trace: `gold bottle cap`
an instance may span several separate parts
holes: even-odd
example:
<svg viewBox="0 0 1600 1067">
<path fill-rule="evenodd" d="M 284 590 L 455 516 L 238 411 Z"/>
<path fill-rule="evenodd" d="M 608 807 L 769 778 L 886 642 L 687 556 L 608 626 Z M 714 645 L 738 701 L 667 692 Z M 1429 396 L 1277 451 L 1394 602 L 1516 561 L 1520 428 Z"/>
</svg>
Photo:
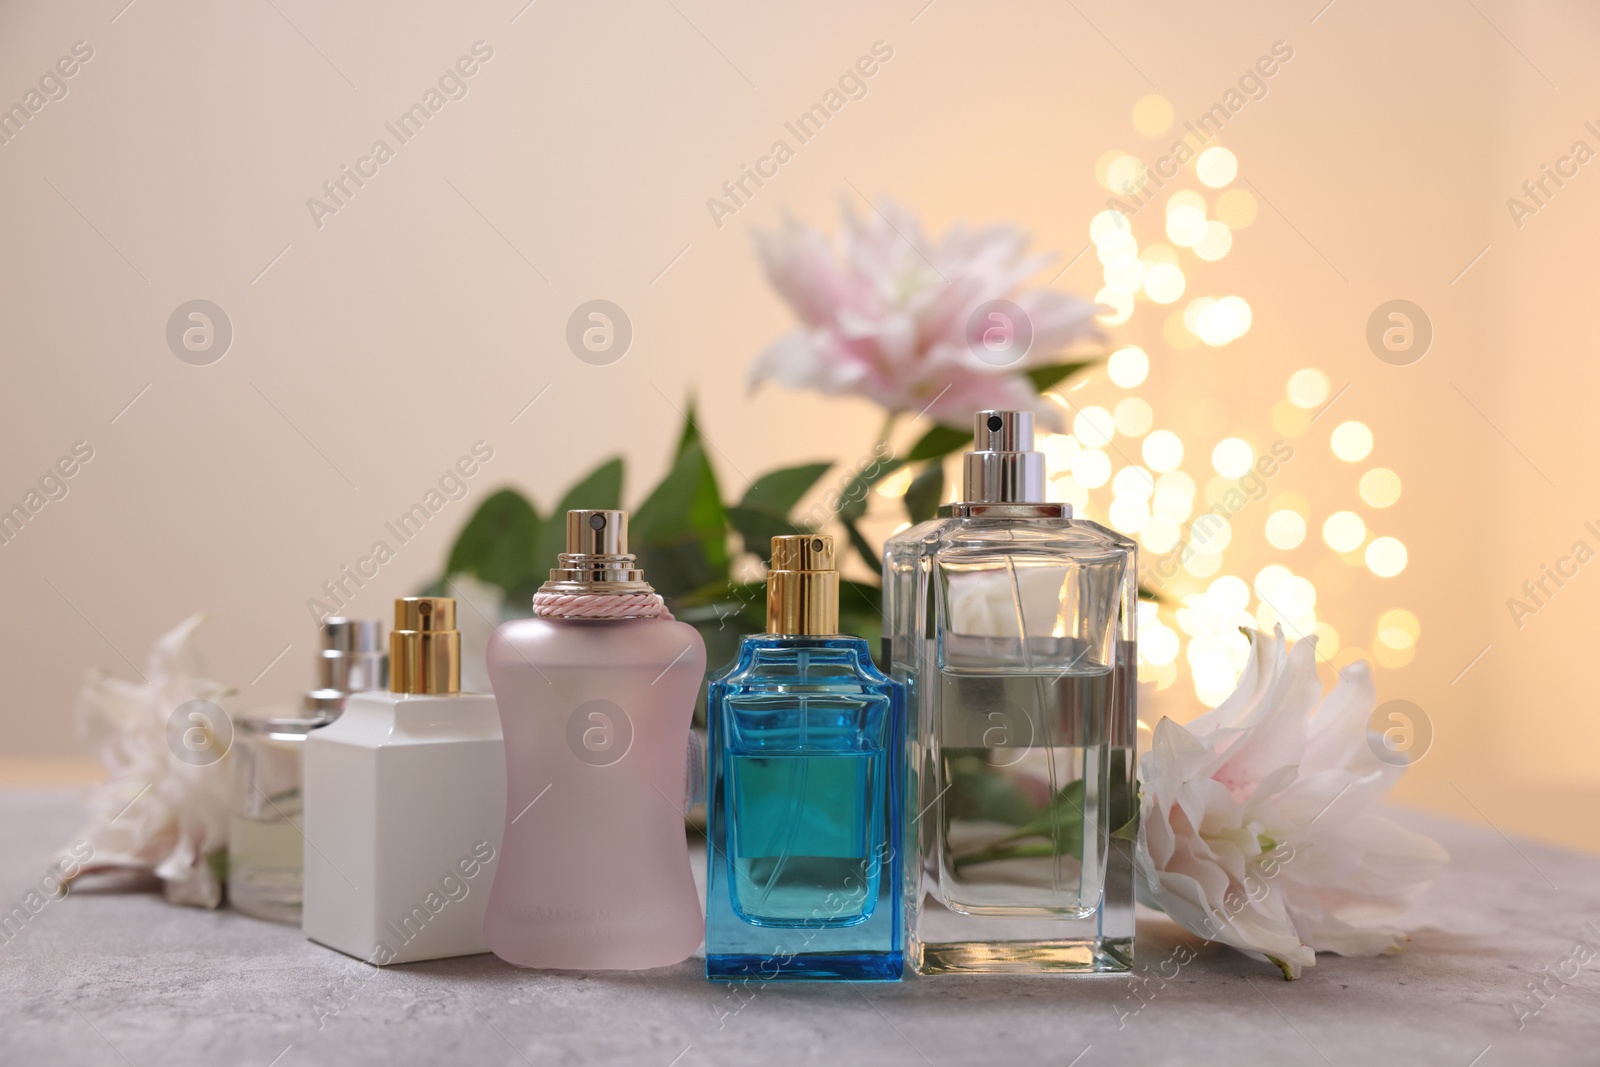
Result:
<svg viewBox="0 0 1600 1067">
<path fill-rule="evenodd" d="M 833 635 L 838 633 L 840 575 L 835 566 L 834 541 L 831 536 L 812 534 L 772 537 L 767 583 L 767 633 L 784 635 Z"/>
<path fill-rule="evenodd" d="M 390 661 L 391 691 L 397 693 L 428 694 L 451 694 L 460 692 L 460 633 L 456 628 L 455 599 L 447 597 L 407 597 L 396 599 L 394 627 L 390 636 Z"/>
</svg>

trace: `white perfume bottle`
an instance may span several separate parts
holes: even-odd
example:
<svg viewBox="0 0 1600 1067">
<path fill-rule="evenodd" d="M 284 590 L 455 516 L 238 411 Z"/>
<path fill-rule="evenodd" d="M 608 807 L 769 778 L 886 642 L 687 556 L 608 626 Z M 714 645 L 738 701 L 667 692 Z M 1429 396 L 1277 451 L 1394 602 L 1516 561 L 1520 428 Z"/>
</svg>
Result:
<svg viewBox="0 0 1600 1067">
<path fill-rule="evenodd" d="M 391 642 L 391 691 L 352 694 L 338 720 L 309 734 L 304 751 L 305 844 L 303 930 L 310 939 L 378 965 L 488 952 L 481 929 L 504 823 L 505 765 L 500 722 L 493 695 L 459 692 L 460 640 L 452 598 L 417 597 L 397 599 Z"/>
</svg>

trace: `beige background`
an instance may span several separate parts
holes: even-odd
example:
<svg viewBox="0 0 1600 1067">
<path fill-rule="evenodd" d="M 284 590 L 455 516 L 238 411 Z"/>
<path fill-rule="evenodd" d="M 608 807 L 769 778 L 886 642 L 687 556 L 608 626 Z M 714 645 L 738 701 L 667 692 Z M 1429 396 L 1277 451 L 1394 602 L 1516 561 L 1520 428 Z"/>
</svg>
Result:
<svg viewBox="0 0 1600 1067">
<path fill-rule="evenodd" d="M 1133 102 L 1158 89 L 1184 118 L 1204 110 L 1279 39 L 1296 54 L 1223 137 L 1270 203 L 1211 277 L 1255 308 L 1253 331 L 1226 349 L 1170 354 L 1148 324 L 1117 335 L 1149 346 L 1156 369 L 1143 393 L 1170 422 L 1200 395 L 1259 437 L 1292 369 L 1312 364 L 1349 386 L 1338 415 L 1368 422 L 1407 493 L 1383 520 L 1412 550 L 1407 572 L 1386 584 L 1359 574 L 1332 609 L 1366 617 L 1402 604 L 1422 618 L 1420 652 L 1408 668 L 1378 673 L 1381 696 L 1414 699 L 1433 719 L 1434 747 L 1401 787 L 1400 798 L 1515 830 L 1600 846 L 1587 814 L 1600 794 L 1591 638 L 1600 619 L 1600 567 L 1585 569 L 1518 631 L 1504 602 L 1600 518 L 1593 461 L 1593 234 L 1600 219 L 1600 163 L 1591 163 L 1519 231 L 1504 201 L 1600 121 L 1599 15 L 1576 2 L 1214 4 L 856 3 L 754 6 L 693 0 L 438 4 L 104 0 L 0 5 L 0 103 L 10 106 L 80 39 L 95 55 L 11 143 L 0 146 L 0 349 L 4 354 L 0 502 L 10 505 L 80 439 L 95 457 L 1 554 L 0 758 L 11 781 L 83 773 L 71 709 L 83 670 L 99 663 L 129 676 L 157 635 L 197 608 L 212 614 L 202 638 L 212 675 L 243 687 L 245 702 L 280 701 L 304 686 L 313 630 L 304 604 L 480 438 L 495 448 L 467 500 L 452 504 L 365 589 L 354 607 L 370 613 L 434 575 L 455 530 L 488 489 L 510 482 L 548 506 L 581 469 L 618 450 L 628 457 L 631 501 L 661 474 L 686 394 L 696 391 L 728 496 L 777 463 L 856 456 L 869 446 L 880 415 L 868 404 L 767 389 L 748 395 L 744 368 L 791 320 L 759 275 L 749 235 L 789 212 L 834 230 L 840 202 L 893 194 L 939 232 L 953 221 L 1015 221 L 1069 260 L 1104 200 L 1093 164 L 1110 147 L 1152 155 L 1129 121 Z M 895 53 L 847 108 L 720 229 L 704 203 L 880 39 Z M 305 205 L 479 39 L 494 51 L 455 99 L 319 229 Z M 1431 353 L 1411 368 L 1380 364 L 1362 340 L 1371 309 L 1396 296 L 1421 303 L 1437 330 Z M 627 309 L 636 339 L 619 364 L 590 367 L 568 353 L 562 334 L 573 307 L 600 296 Z M 236 334 L 225 359 L 200 368 L 175 359 L 163 334 L 174 307 L 199 297 L 224 307 Z M 1327 456 L 1325 434 L 1306 438 L 1305 485 L 1352 497 L 1350 470 Z M 1100 265 L 1086 254 L 1056 284 L 1092 296 Z"/>
</svg>

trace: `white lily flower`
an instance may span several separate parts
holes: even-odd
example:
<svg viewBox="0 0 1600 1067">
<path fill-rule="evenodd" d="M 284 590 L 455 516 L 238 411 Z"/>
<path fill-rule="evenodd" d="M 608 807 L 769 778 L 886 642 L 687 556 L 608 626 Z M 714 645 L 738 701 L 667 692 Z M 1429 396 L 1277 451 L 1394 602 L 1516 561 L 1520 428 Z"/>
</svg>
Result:
<svg viewBox="0 0 1600 1067">
<path fill-rule="evenodd" d="M 199 658 L 190 641 L 206 616 L 195 614 L 161 637 L 149 654 L 143 683 L 128 682 L 97 668 L 89 672 L 79 698 L 80 729 L 110 773 L 107 781 L 95 787 L 88 798 L 89 821 L 79 837 L 93 848 L 93 858 L 76 876 L 112 871 L 148 872 L 162 879 L 165 897 L 175 903 L 214 908 L 222 903 L 223 885 L 216 863 L 227 851 L 233 766 L 227 752 L 186 762 L 173 748 L 169 723 L 178 708 L 191 701 L 218 702 L 235 692 L 200 675 Z M 185 721 L 177 733 L 196 728 Z"/>
<path fill-rule="evenodd" d="M 1137 862 L 1141 896 L 1193 933 L 1276 963 L 1291 980 L 1323 950 L 1351 956 L 1398 951 L 1407 935 L 1392 923 L 1449 859 L 1440 845 L 1391 821 L 1372 809 L 1406 768 L 1380 758 L 1367 733 L 1376 695 L 1369 669 L 1359 661 L 1344 669 L 1331 692 L 1324 694 L 1316 672 L 1314 637 L 1300 640 L 1291 651 L 1280 627 L 1273 638 L 1251 632 L 1252 656 L 1232 696 L 1186 726 L 1164 718 L 1155 729 L 1152 751 L 1141 760 L 1142 800 Z"/>
</svg>

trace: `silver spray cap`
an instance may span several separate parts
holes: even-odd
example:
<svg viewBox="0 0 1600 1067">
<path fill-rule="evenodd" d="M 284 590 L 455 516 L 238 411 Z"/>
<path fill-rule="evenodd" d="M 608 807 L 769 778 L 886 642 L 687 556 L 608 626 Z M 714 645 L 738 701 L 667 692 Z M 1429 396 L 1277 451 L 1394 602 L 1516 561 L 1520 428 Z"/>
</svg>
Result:
<svg viewBox="0 0 1600 1067">
<path fill-rule="evenodd" d="M 1039 503 L 1045 501 L 1045 456 L 1033 449 L 1033 414 L 1027 411 L 986 410 L 978 412 L 975 419 L 975 448 L 964 456 L 964 488 L 962 500 L 968 503 Z"/>
<path fill-rule="evenodd" d="M 303 695 L 306 709 L 337 713 L 347 693 L 388 688 L 388 656 L 381 620 L 330 617 L 324 620 L 321 631 L 322 648 L 317 651 L 317 688 Z"/>
</svg>

